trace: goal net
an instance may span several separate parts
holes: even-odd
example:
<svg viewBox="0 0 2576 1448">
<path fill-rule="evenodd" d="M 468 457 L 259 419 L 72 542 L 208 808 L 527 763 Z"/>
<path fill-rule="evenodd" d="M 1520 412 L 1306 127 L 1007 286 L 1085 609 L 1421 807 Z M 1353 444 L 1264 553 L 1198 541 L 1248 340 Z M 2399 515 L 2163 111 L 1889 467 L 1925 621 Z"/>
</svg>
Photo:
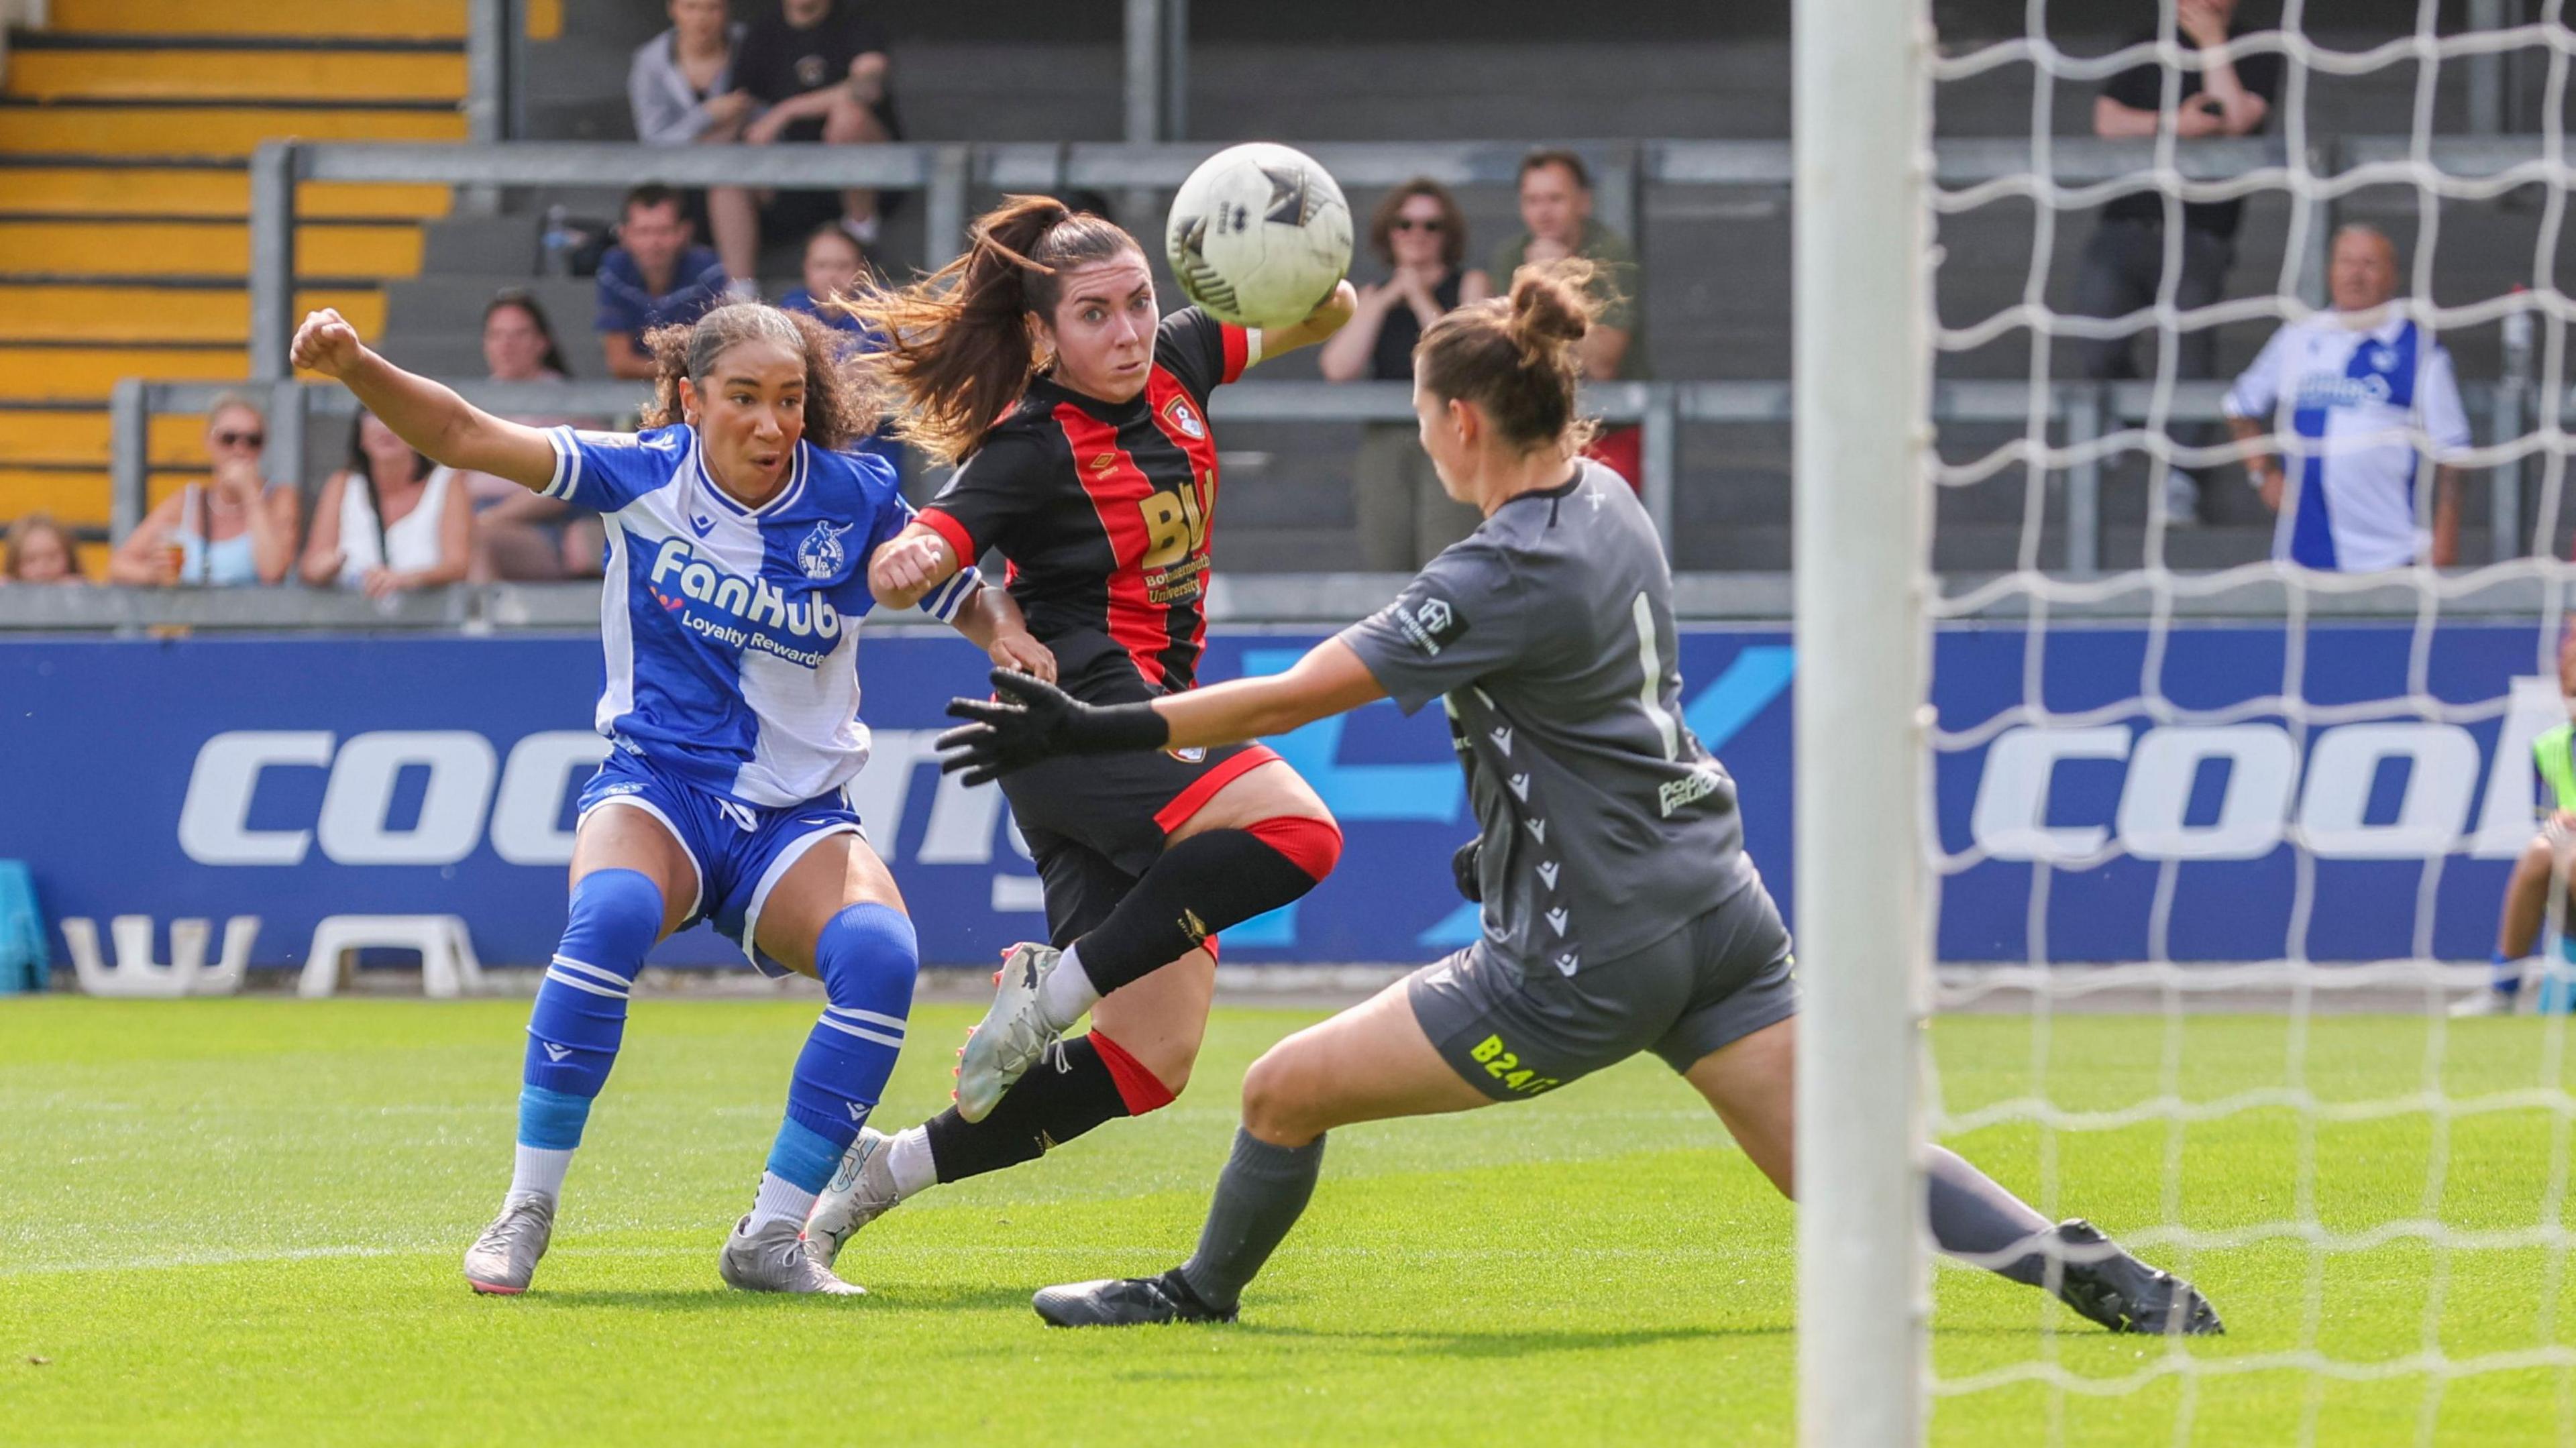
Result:
<svg viewBox="0 0 2576 1448">
<path fill-rule="evenodd" d="M 1881 163 L 1919 204 L 1919 432 L 1904 504 L 1923 658 L 1916 730 L 1911 970 L 1879 966 L 1877 980 L 1935 1017 L 1910 1058 L 1912 1126 L 1971 1158 L 2054 1219 L 2078 1215 L 2205 1290 L 2228 1324 L 2224 1337 L 2112 1337 L 2048 1299 L 1952 1261 L 1931 1270 L 1902 1435 L 2043 1442 L 2576 1442 L 2576 1309 L 2567 1272 L 2570 1098 L 2562 863 L 2515 1018 L 2478 1018 L 2508 886 L 2550 803 L 2533 747 L 2570 715 L 2558 680 L 2565 574 L 2567 68 L 2576 48 L 2561 2 L 2243 6 L 2234 38 L 2212 41 L 2203 7 L 2030 3 L 2016 24 L 1985 27 L 1971 6 L 1880 6 L 1923 28 L 1914 145 Z M 1809 804 L 1835 724 L 1804 717 L 1831 682 L 1799 695 L 1802 971 L 1818 999 L 1803 1042 L 1877 1024 L 1820 975 L 1864 968 L 1812 913 L 1870 893 L 1821 894 Z M 1801 621 L 1802 672 L 1872 666 Z M 1813 1176 L 1801 1134 L 1802 1187 L 1847 1202 L 1871 1183 Z M 1804 1344 L 1811 1441 L 1862 1441 L 1817 1430 L 1818 1344 Z M 1800 542 L 1820 485 L 1801 443 Z M 1831 1272 L 1804 1226 L 1802 1273 Z M 1832 337 L 1802 316 L 1801 349 Z M 2248 475 L 2276 459 L 2272 497 Z"/>
</svg>

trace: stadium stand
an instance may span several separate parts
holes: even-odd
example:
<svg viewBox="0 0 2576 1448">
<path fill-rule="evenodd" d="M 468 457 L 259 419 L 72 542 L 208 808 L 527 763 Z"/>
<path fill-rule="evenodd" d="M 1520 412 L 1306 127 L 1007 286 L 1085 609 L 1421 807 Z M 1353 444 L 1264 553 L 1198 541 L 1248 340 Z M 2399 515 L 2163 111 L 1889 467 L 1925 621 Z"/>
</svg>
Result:
<svg viewBox="0 0 2576 1448">
<path fill-rule="evenodd" d="M 106 513 L 104 393 L 114 376 L 239 377 L 242 157 L 260 136 L 458 138 L 466 0 L 265 4 L 252 20 L 199 0 L 64 0 L 48 31 L 21 36 L 0 125 L 12 170 L 0 207 L 0 396 L 23 411 L 0 444 L 0 520 L 43 506 L 97 535 Z M 1602 17 L 1526 0 L 1481 7 L 1466 34 L 1459 9 L 1333 3 L 1280 14 L 1200 4 L 1192 12 L 1184 127 L 1194 146 L 1264 135 L 1302 141 L 1608 137 L 1786 143 L 1789 113 L 1784 22 L 1645 5 Z M 604 220 L 619 190 L 511 190 L 494 209 L 450 211 L 441 188 L 306 184 L 298 282 L 311 295 L 348 302 L 396 357 L 442 376 L 480 375 L 473 320 L 495 288 L 528 285 L 570 331 L 589 314 L 590 281 L 539 275 L 547 209 Z M 1119 13 L 1005 0 L 970 8 L 886 0 L 909 134 L 922 141 L 1052 146 L 1121 137 Z M 1788 376 L 1789 210 L 1785 186 L 1673 186 L 1646 191 L 1639 219 L 1654 377 L 1762 382 Z M 1228 571 L 1352 569 L 1359 562 L 1348 482 L 1357 424 L 1245 423 L 1228 427 Z M 1683 425 L 1672 541 L 1682 569 L 1778 571 L 1788 563 L 1788 426 L 1777 422 Z M 627 140 L 624 69 L 633 45 L 666 23 L 645 0 L 563 0 L 525 7 L 530 36 L 510 133 L 532 140 Z M 1945 222 L 1939 296 L 1944 316 L 1983 316 L 2020 294 L 2035 241 L 2027 207 L 1986 206 Z M 2534 199 L 2451 206 L 2433 282 L 2437 300 L 2489 295 L 2528 270 L 2541 217 Z M 2024 478 L 2013 472 L 1941 495 L 1940 566 L 1965 572 L 2010 566 L 2023 528 Z M 2308 80 L 2312 144 L 2349 146 L 2401 131 L 2415 101 L 2411 67 Z M 1939 90 L 1940 138 L 2003 145 L 2026 163 L 2032 76 L 2012 66 Z M 2238 498 L 2202 528 L 2175 531 L 2166 555 L 2179 568 L 2232 564 L 2264 555 L 2271 524 Z M 2282 271 L 2290 207 L 2276 189 L 2251 199 L 2227 294 L 2270 292 Z M 2145 467 L 2133 459 L 2102 468 L 2102 565 L 2135 561 L 2146 535 Z M 2394 0 L 2355 0 L 2309 22 L 2317 44 L 2356 50 L 2412 25 L 2413 9 Z M 2028 372 L 2026 333 L 1941 360 L 1944 380 L 2018 383 Z M 2496 326 L 2447 332 L 2483 436 L 2482 392 L 2503 369 Z M 2337 217 L 2378 223 L 2411 255 L 2416 196 L 2398 186 L 2343 198 Z M 1941 13 L 1945 37 L 2017 34 L 2024 9 L 1996 0 L 1958 0 Z M 1507 187 L 1462 188 L 1474 256 L 1517 226 Z M 2048 297 L 2069 298 L 2089 218 L 2067 216 L 2055 234 Z M 2092 87 L 2065 83 L 2052 94 L 2053 132 L 2066 143 L 2088 135 Z M 2435 88 L 2436 134 L 2478 131 L 2457 65 Z M 195 420 L 164 416 L 154 424 L 156 469 L 191 463 Z M 2065 44 L 2095 54 L 2128 38 L 2118 16 L 2087 12 Z M 900 261 L 930 260 L 921 205 L 904 207 L 887 247 Z M 2463 559 L 2492 557 L 2486 486 L 2471 479 Z M 2221 377 L 2248 362 L 2270 322 L 2222 328 Z M 1942 435 L 1966 454 L 2019 425 L 1952 419 Z M 1125 222 L 1152 231 L 1160 198 L 1118 194 Z M 2066 519 L 2052 509 L 2042 557 L 2067 558 Z M 792 245 L 763 265 L 777 290 L 793 280 Z M 1263 370 L 1265 381 L 1313 377 L 1310 357 Z M 2504 130 L 2533 129 L 2534 84 Z M 177 164 L 161 155 L 180 137 L 203 152 Z M 2246 19 L 2276 24 L 2280 8 L 2254 0 Z M 2059 348 L 2051 371 L 2075 377 L 2073 348 Z M 156 471 L 156 496 L 185 477 Z"/>
<path fill-rule="evenodd" d="M 261 140 L 289 134 L 319 139 L 445 141 L 463 139 L 465 0 L 383 0 L 360 6 L 325 0 L 53 0 L 48 29 L 16 35 L 0 103 L 0 410 L 0 518 L 47 510 L 80 529 L 84 571 L 103 572 L 107 515 L 107 395 L 119 377 L 232 381 L 245 374 L 246 158 Z M 426 226 L 450 210 L 446 187 L 316 184 L 304 192 L 305 302 L 340 307 L 372 330 L 382 325 L 384 282 L 419 270 Z M 202 474 L 198 418 L 173 416 L 155 422 L 156 497 Z"/>
</svg>

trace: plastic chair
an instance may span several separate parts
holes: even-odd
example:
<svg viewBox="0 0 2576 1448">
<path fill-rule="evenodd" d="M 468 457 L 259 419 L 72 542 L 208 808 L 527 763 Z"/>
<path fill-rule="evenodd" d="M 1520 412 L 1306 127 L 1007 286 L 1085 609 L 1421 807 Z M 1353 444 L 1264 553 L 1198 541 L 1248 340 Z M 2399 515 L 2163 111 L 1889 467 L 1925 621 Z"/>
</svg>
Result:
<svg viewBox="0 0 2576 1448">
<path fill-rule="evenodd" d="M 317 922 L 297 990 L 304 998 L 324 998 L 336 993 L 347 971 L 346 954 L 358 949 L 389 948 L 417 951 L 421 956 L 424 992 L 428 997 L 446 999 L 482 991 L 482 975 L 465 920 L 457 915 L 334 915 Z"/>
<path fill-rule="evenodd" d="M 212 970 L 205 969 L 206 948 L 211 935 L 211 922 L 203 918 L 178 918 L 170 923 L 171 962 L 165 966 L 153 960 L 153 916 L 123 915 L 111 919 L 114 964 L 102 957 L 95 922 L 85 917 L 67 917 L 61 924 L 82 991 L 95 996 L 168 998 L 189 995 L 227 995 L 239 990 L 262 920 L 256 915 L 239 915 L 227 920 L 220 960 Z"/>
</svg>

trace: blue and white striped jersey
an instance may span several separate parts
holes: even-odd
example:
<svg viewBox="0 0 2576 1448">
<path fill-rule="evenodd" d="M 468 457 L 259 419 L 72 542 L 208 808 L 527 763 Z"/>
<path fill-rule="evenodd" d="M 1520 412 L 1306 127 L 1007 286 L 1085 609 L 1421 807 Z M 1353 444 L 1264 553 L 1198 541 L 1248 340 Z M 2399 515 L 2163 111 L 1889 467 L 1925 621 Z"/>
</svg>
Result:
<svg viewBox="0 0 2576 1448">
<path fill-rule="evenodd" d="M 2368 328 L 2356 327 L 2340 314 L 2325 313 L 2281 326 L 2226 395 L 2223 406 L 2227 416 L 2265 421 L 2281 410 L 2303 449 L 2283 459 L 2288 479 L 2276 529 L 2274 559 L 2320 570 L 2365 571 L 2401 568 L 2416 562 L 2427 528 L 2416 507 L 2419 458 L 2414 432 L 2427 434 L 2436 464 L 2469 448 L 2472 442 L 2450 355 L 2420 324 L 2393 310 L 2387 318 Z"/>
<path fill-rule="evenodd" d="M 869 731 L 858 719 L 861 694 L 855 663 L 858 625 L 872 604 L 864 576 L 870 554 L 912 520 L 891 467 L 881 459 L 798 444 L 784 488 L 756 509 L 724 495 L 706 471 L 693 427 L 674 425 L 633 435 L 551 429 L 558 465 L 544 493 L 602 513 L 608 537 L 601 620 L 607 675 L 595 722 L 603 736 L 688 782 L 756 808 L 786 808 L 836 790 L 859 772 L 868 757 Z M 924 611 L 948 621 L 980 584 L 968 567 L 920 602 Z"/>
</svg>

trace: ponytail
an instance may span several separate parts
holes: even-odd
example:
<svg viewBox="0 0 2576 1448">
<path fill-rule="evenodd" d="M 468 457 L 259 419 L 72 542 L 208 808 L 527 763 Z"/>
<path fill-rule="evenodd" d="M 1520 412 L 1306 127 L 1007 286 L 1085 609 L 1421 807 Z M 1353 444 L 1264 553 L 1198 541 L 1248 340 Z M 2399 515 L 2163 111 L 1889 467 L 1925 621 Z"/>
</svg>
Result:
<svg viewBox="0 0 2576 1448">
<path fill-rule="evenodd" d="M 1414 350 L 1424 386 L 1439 398 L 1474 402 L 1489 414 L 1502 437 L 1525 453 L 1557 445 L 1575 452 L 1589 441 L 1594 425 L 1575 413 L 1580 369 L 1574 346 L 1589 332 L 1605 302 L 1594 290 L 1600 273 L 1588 260 L 1570 258 L 1522 267 L 1514 274 L 1508 295 L 1454 309 L 1427 329 Z"/>
<path fill-rule="evenodd" d="M 889 339 L 887 347 L 866 360 L 908 404 L 892 431 L 940 462 L 958 462 L 973 454 L 1043 363 L 1025 318 L 1032 315 L 1051 321 L 1064 272 L 1141 248 L 1117 225 L 1044 196 L 1011 196 L 974 224 L 967 253 L 909 287 L 862 292 L 835 304 L 869 331 Z"/>
</svg>

